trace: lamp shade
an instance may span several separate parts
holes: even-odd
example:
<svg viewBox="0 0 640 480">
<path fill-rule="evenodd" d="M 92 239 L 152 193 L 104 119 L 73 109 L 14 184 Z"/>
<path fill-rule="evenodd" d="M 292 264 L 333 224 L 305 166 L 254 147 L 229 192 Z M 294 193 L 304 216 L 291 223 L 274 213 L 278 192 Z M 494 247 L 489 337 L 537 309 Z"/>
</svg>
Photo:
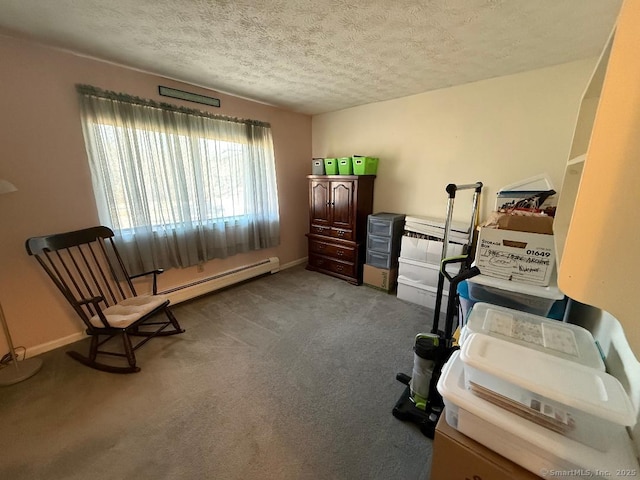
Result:
<svg viewBox="0 0 640 480">
<path fill-rule="evenodd" d="M 0 194 L 4 194 L 12 192 L 17 191 L 17 188 L 10 182 L 4 179 L 0 179 Z"/>
</svg>

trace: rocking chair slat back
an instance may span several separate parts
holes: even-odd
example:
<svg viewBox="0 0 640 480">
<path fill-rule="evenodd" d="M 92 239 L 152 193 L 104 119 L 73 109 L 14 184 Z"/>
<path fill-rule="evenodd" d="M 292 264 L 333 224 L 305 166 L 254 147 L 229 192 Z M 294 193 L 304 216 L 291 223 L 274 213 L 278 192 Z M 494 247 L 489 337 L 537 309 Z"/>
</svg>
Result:
<svg viewBox="0 0 640 480">
<path fill-rule="evenodd" d="M 26 246 L 28 253 L 35 257 L 87 326 L 92 329 L 89 319 L 97 314 L 95 305 L 87 300 L 97 297 L 101 297 L 99 305 L 103 309 L 116 304 L 123 300 L 137 295 L 135 290 L 113 241 L 113 233 L 108 227 L 96 227 L 84 230 L 29 239 Z"/>
</svg>

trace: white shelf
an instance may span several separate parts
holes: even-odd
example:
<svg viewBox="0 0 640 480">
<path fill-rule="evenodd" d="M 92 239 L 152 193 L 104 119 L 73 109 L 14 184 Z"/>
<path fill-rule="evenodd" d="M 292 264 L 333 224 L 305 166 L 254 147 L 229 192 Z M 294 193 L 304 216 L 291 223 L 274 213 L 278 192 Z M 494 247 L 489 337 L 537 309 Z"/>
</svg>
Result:
<svg viewBox="0 0 640 480">
<path fill-rule="evenodd" d="M 614 37 L 615 28 L 610 35 L 606 45 L 601 54 L 595 69 L 585 90 L 576 122 L 569 158 L 559 196 L 557 210 L 553 225 L 556 254 L 556 261 L 559 270 L 562 259 L 573 212 L 578 194 L 587 153 L 595 121 L 598 106 L 608 64 Z"/>
</svg>

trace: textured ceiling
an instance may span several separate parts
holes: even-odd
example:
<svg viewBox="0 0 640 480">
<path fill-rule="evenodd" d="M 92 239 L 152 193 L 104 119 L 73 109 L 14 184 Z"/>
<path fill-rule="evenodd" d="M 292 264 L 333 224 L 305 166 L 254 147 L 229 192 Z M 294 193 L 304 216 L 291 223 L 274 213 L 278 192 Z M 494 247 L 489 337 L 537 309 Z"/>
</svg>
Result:
<svg viewBox="0 0 640 480">
<path fill-rule="evenodd" d="M 598 55 L 614 23 L 622 0 L 235 0 L 0 0 L 0 27 L 57 46 L 184 81 L 309 114 L 326 112 L 576 60 Z"/>
</svg>

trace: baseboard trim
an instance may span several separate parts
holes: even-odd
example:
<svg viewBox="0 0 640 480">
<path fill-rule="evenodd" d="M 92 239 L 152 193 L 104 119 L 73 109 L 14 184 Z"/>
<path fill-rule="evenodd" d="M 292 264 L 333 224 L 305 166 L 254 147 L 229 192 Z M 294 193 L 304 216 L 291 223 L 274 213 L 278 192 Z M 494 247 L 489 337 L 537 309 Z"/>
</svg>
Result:
<svg viewBox="0 0 640 480">
<path fill-rule="evenodd" d="M 308 257 L 304 257 L 287 263 L 282 265 L 281 265 L 278 271 L 283 270 L 307 263 L 308 259 Z"/>
<path fill-rule="evenodd" d="M 26 357 L 32 357 L 46 352 L 57 348 L 62 347 L 86 338 L 84 331 L 81 331 L 49 342 L 48 342 L 31 347 L 27 349 L 26 353 Z"/>
</svg>

